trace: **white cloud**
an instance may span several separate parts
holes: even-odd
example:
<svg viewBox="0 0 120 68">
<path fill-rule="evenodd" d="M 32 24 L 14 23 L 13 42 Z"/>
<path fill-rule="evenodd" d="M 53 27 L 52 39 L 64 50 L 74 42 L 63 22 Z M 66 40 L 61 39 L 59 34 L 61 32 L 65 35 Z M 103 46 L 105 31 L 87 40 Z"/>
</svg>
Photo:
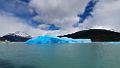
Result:
<svg viewBox="0 0 120 68">
<path fill-rule="evenodd" d="M 104 29 L 109 29 L 107 30 L 111 29 L 109 30 L 119 31 L 120 33 L 120 28 L 119 30 L 120 26 L 120 14 L 119 16 L 120 12 L 120 7 L 119 3 L 120 5 L 120 0 L 100 0 L 100 2 L 96 5 L 95 10 L 93 13 L 94 18 L 93 16 L 93 18 L 89 18 L 86 22 L 84 26 L 88 28 L 99 28 L 100 27 Z"/>
<path fill-rule="evenodd" d="M 33 28 L 29 26 L 26 24 L 24 23 L 27 23 L 23 20 L 13 16 L 13 15 L 8 13 L 2 12 L 4 13 L 0 13 L 0 36 L 2 36 L 9 33 L 13 33 L 17 31 L 20 31 L 25 32 L 31 35 L 32 36 L 36 36 L 49 34 L 54 35 L 62 35 L 67 33 L 71 33 L 71 30 L 73 32 L 79 29 L 75 28 L 71 28 L 66 30 L 66 29 L 59 30 L 55 31 L 50 31 L 46 30 L 42 29 L 45 28 L 45 29 L 49 26 L 47 24 L 47 26 L 43 24 L 44 25 L 39 26 L 38 30 L 37 28 Z"/>
<path fill-rule="evenodd" d="M 4 12 L 0 12 L 0 36 L 5 34 L 18 31 L 22 31 L 32 35 L 33 36 L 43 35 L 48 34 L 61 35 L 66 34 L 73 33 L 80 30 L 91 28 L 98 28 L 111 29 L 120 32 L 120 13 L 120 0 L 100 0 L 97 4 L 95 8 L 95 11 L 91 14 L 93 14 L 93 17 L 88 18 L 83 24 L 80 24 L 80 28 L 76 28 L 72 26 L 74 24 L 78 22 L 79 21 L 79 17 L 77 17 L 77 15 L 83 12 L 85 8 L 85 7 L 89 0 L 31 0 L 30 5 L 29 3 L 29 8 L 33 8 L 37 11 L 38 15 L 33 18 L 34 19 L 41 22 L 41 21 L 45 23 L 43 25 L 39 25 L 38 28 L 33 28 L 26 24 L 27 22 L 21 19 L 16 17 L 9 13 Z M 45 30 L 43 29 L 48 29 L 46 28 L 50 26 L 46 24 L 54 24 L 63 28 L 61 30 L 51 31 Z"/>
<path fill-rule="evenodd" d="M 85 8 L 85 7 L 89 0 L 83 0 L 85 1 L 81 0 L 32 0 L 30 4 L 31 7 L 35 8 L 39 15 L 33 18 L 36 20 L 42 21 L 43 22 L 47 24 L 54 24 L 58 26 L 62 26 L 60 27 L 65 28 L 66 24 L 68 24 L 68 27 L 73 27 L 71 26 L 79 21 L 79 17 L 77 15 L 81 13 Z"/>
<path fill-rule="evenodd" d="M 48 23 L 50 23 L 48 24 L 53 23 L 59 26 L 63 27 L 61 30 L 49 32 L 49 31 L 45 34 L 56 34 L 58 35 L 63 34 L 61 35 L 66 34 L 73 33 L 77 31 L 85 29 L 94 28 L 105 29 L 112 30 L 120 32 L 120 14 L 119 16 L 120 12 L 120 0 L 100 0 L 97 4 L 93 13 L 92 12 L 93 16 L 93 17 L 88 18 L 88 20 L 87 20 L 82 24 L 80 24 L 80 30 L 79 28 L 75 28 L 71 26 L 77 22 L 78 22 L 79 17 L 78 19 L 77 14 L 84 11 L 82 10 L 84 9 L 86 4 L 87 4 L 88 0 L 71 0 L 73 1 L 67 0 L 53 0 L 49 1 L 43 0 L 32 0 L 31 4 L 30 5 L 36 9 L 39 14 L 35 19 L 37 19 L 37 20 L 45 22 L 46 24 Z"/>
<path fill-rule="evenodd" d="M 1 15 L 0 16 L 0 35 L 3 35 L 8 33 L 15 32 L 17 30 L 18 31 L 22 30 L 26 30 L 26 28 L 25 24 L 21 23 L 24 21 L 19 20 L 19 19 L 11 16 Z"/>
<path fill-rule="evenodd" d="M 41 22 L 41 21 L 44 22 L 45 25 L 39 25 L 38 28 L 32 28 L 31 26 L 27 25 L 27 22 L 22 19 L 21 19 L 10 14 L 5 12 L 0 13 L 0 36 L 5 34 L 14 32 L 18 31 L 22 31 L 27 33 L 33 36 L 43 35 L 47 34 L 60 35 L 66 34 L 73 33 L 79 30 L 79 28 L 77 28 L 73 27 L 73 24 L 77 23 L 79 21 L 79 17 L 77 17 L 77 15 L 83 12 L 85 8 L 85 7 L 89 0 L 31 0 L 31 3 L 30 1 L 29 7 L 30 9 L 33 8 L 37 11 L 38 15 L 33 18 L 34 19 Z M 43 30 L 45 29 L 50 25 L 46 25 L 48 24 L 54 24 L 60 27 L 62 27 L 62 29 L 60 30 L 53 31 Z M 14 2 L 9 5 L 11 5 L 15 4 L 15 2 Z M 24 11 L 25 10 L 21 10 L 21 12 L 23 11 L 24 13 Z M 9 8 L 7 9 L 11 9 L 13 8 Z M 22 7 L 20 8 L 22 9 Z M 26 8 L 25 12 L 26 10 L 27 10 Z"/>
</svg>

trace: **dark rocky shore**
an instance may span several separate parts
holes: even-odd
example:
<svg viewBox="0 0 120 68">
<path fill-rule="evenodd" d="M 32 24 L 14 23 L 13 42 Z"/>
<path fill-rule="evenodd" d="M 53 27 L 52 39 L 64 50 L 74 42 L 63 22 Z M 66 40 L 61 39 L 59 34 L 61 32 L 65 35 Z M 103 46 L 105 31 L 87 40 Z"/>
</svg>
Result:
<svg viewBox="0 0 120 68">
<path fill-rule="evenodd" d="M 86 30 L 80 31 L 75 33 L 62 36 L 58 36 L 61 37 L 66 37 L 76 39 L 90 39 L 94 42 L 116 42 L 120 41 L 120 33 L 108 30 L 102 29 L 88 29 L 90 30 Z"/>
</svg>

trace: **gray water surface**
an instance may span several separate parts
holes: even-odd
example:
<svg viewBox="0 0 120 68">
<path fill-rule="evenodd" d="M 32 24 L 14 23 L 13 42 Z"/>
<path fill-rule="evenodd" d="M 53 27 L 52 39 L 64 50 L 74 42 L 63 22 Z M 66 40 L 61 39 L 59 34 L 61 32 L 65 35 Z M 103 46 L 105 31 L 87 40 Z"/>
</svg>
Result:
<svg viewBox="0 0 120 68">
<path fill-rule="evenodd" d="M 78 44 L 55 44 L 37 45 L 27 45 L 23 43 L 14 43 L 12 44 L 0 44 L 0 68 L 120 68 L 120 46 L 119 44 L 115 45 L 117 44 L 98 43 L 94 43 Z"/>
</svg>

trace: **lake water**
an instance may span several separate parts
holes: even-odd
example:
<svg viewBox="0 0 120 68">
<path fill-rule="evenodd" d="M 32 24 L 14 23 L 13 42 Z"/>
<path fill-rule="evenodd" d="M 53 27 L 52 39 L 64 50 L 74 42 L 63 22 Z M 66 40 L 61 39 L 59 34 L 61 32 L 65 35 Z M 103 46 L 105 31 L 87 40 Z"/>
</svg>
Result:
<svg viewBox="0 0 120 68">
<path fill-rule="evenodd" d="M 58 44 L 34 45 L 27 45 L 23 43 L 13 43 L 11 44 L 0 44 L 0 68 L 120 68 L 120 44 L 116 44 L 102 43 L 94 43 L 76 44 Z"/>
</svg>

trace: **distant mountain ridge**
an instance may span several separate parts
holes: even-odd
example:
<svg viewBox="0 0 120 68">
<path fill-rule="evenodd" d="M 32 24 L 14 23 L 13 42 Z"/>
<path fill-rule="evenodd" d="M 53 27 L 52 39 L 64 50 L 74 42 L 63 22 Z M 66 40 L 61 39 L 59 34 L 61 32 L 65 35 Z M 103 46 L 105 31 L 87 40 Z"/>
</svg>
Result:
<svg viewBox="0 0 120 68">
<path fill-rule="evenodd" d="M 102 29 L 88 29 L 90 30 L 85 30 L 79 31 L 75 33 L 61 36 L 57 36 L 60 37 L 66 37 L 74 39 L 91 39 L 93 43 L 94 42 L 118 42 L 119 41 L 120 43 L 120 33 L 118 32 L 116 32 L 108 30 Z M 0 36 L 0 41 L 7 41 L 5 40 L 12 42 L 25 42 L 33 37 L 31 37 L 31 36 L 26 33 L 18 31 L 14 33 L 10 33 L 1 37 Z"/>
<path fill-rule="evenodd" d="M 14 33 L 10 33 L 1 37 L 0 36 L 0 41 L 4 41 L 17 42 L 24 42 L 32 38 L 31 36 L 26 33 L 18 31 Z"/>
<path fill-rule="evenodd" d="M 120 33 L 108 30 L 102 29 L 91 29 L 87 30 L 79 31 L 78 32 L 71 34 L 60 36 L 58 37 L 66 37 L 76 39 L 90 39 L 94 42 L 108 42 L 112 41 L 110 42 L 116 41 L 120 41 Z"/>
</svg>

